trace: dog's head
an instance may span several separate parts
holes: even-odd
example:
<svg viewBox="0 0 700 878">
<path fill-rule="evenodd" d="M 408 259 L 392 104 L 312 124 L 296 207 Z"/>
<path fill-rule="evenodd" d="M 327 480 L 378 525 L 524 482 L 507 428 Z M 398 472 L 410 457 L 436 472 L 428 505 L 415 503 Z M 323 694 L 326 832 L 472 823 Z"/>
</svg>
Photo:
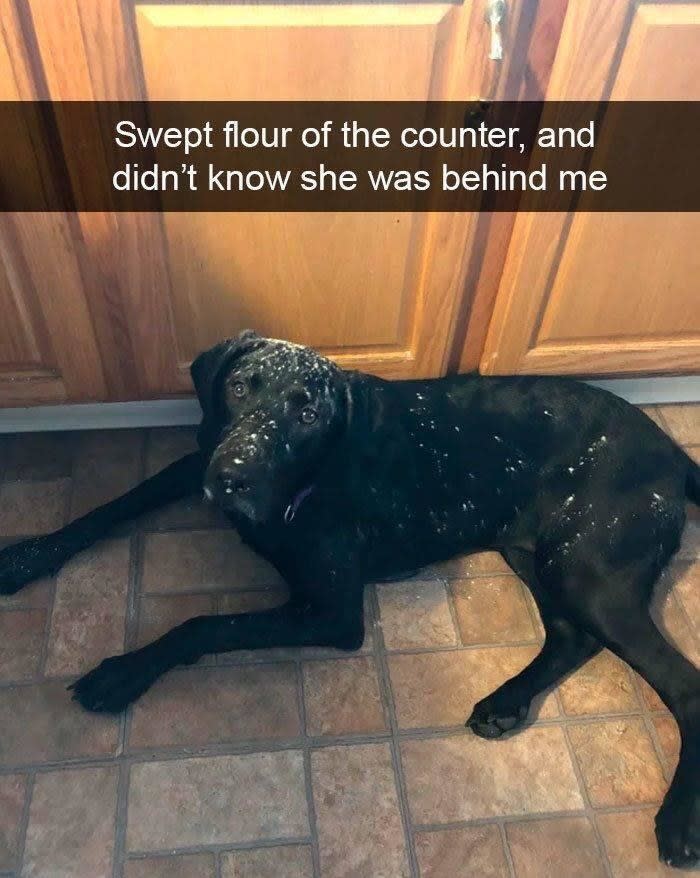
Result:
<svg viewBox="0 0 700 878">
<path fill-rule="evenodd" d="M 191 373 L 203 412 L 198 438 L 201 449 L 209 458 L 204 485 L 206 495 L 226 510 L 242 515 L 255 522 L 269 521 L 273 516 L 293 515 L 298 504 L 313 487 L 313 478 L 329 450 L 344 430 L 349 417 L 350 400 L 348 376 L 339 367 L 309 348 L 276 339 L 263 338 L 247 329 L 236 338 L 225 341 L 200 355 L 192 364 Z"/>
</svg>

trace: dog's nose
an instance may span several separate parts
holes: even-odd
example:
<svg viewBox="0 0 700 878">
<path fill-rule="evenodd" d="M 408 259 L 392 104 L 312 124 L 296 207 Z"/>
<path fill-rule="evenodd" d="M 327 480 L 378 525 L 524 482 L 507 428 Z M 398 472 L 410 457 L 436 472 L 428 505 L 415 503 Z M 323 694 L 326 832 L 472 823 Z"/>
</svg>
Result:
<svg viewBox="0 0 700 878">
<path fill-rule="evenodd" d="M 220 490 L 225 494 L 229 495 L 245 493 L 249 490 L 249 486 L 236 474 L 228 470 L 223 470 L 217 475 L 217 479 Z"/>
</svg>

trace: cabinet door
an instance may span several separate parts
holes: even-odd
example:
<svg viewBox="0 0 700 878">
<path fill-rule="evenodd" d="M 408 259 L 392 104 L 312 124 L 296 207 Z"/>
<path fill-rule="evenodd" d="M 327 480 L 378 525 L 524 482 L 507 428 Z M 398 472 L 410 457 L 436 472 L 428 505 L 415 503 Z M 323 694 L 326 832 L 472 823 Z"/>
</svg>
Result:
<svg viewBox="0 0 700 878">
<path fill-rule="evenodd" d="M 0 215 L 0 405 L 9 406 L 78 399 L 95 399 L 105 397 L 106 389 L 68 218 L 60 214 L 26 214 L 7 212 Z M 0 0 L 0 101 L 31 100 L 35 95 L 14 7 L 8 0 Z M 28 129 L 19 126 L 13 135 L 15 157 L 21 157 L 21 168 L 3 166 L 0 175 L 18 173 L 48 178 L 49 169 L 40 167 Z"/>
<path fill-rule="evenodd" d="M 700 296 L 697 289 L 700 272 L 700 214 L 636 213 L 580 213 L 572 214 L 520 214 L 517 219 L 480 368 L 486 374 L 531 373 L 569 373 L 590 374 L 697 371 L 700 367 Z M 550 100 L 700 100 L 700 5 L 623 0 L 577 0 L 569 5 L 547 95 Z"/>
<path fill-rule="evenodd" d="M 472 229 L 472 215 L 350 213 L 346 214 L 221 214 L 194 213 L 111 217 L 119 248 L 99 231 L 101 219 L 89 214 L 80 219 L 89 248 L 94 243 L 96 263 L 108 264 L 111 250 L 118 249 L 120 262 L 109 269 L 120 288 L 122 316 L 118 324 L 139 367 L 131 395 L 150 396 L 189 390 L 188 364 L 199 351 L 245 327 L 319 347 L 345 365 L 389 376 L 439 374 L 445 368 L 464 279 L 465 258 Z M 140 95 L 155 100 L 386 100 L 460 99 L 479 95 L 487 55 L 483 9 L 470 3 L 288 5 L 145 3 L 123 0 L 61 0 L 60 23 L 47 0 L 28 0 L 50 96 L 65 99 L 122 99 Z M 107 346 L 119 352 L 111 321 L 102 322 Z"/>
</svg>

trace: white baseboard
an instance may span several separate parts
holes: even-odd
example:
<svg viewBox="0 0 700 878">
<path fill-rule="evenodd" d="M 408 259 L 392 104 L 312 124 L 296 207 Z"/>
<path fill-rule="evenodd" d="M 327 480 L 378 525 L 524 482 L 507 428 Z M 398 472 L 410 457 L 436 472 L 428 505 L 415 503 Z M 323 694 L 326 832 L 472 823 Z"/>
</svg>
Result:
<svg viewBox="0 0 700 878">
<path fill-rule="evenodd" d="M 197 424 L 201 418 L 201 409 L 196 398 L 129 402 L 27 407 L 0 409 L 0 433 L 129 428 L 190 425 Z M 700 375 L 694 376 L 608 379 L 588 382 L 612 392 L 637 405 L 643 405 L 700 402 Z"/>
</svg>

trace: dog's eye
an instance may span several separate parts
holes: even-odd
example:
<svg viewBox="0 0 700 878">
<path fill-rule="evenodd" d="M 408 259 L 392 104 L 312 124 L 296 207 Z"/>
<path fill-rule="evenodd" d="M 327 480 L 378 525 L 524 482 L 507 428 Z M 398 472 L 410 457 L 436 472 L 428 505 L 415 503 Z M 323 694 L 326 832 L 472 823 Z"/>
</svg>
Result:
<svg viewBox="0 0 700 878">
<path fill-rule="evenodd" d="M 247 392 L 247 388 L 244 382 L 240 381 L 236 381 L 231 385 L 231 389 L 234 397 L 240 399 L 246 396 Z"/>
<path fill-rule="evenodd" d="M 306 406 L 301 412 L 299 418 L 302 424 L 309 425 L 314 423 L 317 419 L 317 412 L 313 408 Z"/>
</svg>

